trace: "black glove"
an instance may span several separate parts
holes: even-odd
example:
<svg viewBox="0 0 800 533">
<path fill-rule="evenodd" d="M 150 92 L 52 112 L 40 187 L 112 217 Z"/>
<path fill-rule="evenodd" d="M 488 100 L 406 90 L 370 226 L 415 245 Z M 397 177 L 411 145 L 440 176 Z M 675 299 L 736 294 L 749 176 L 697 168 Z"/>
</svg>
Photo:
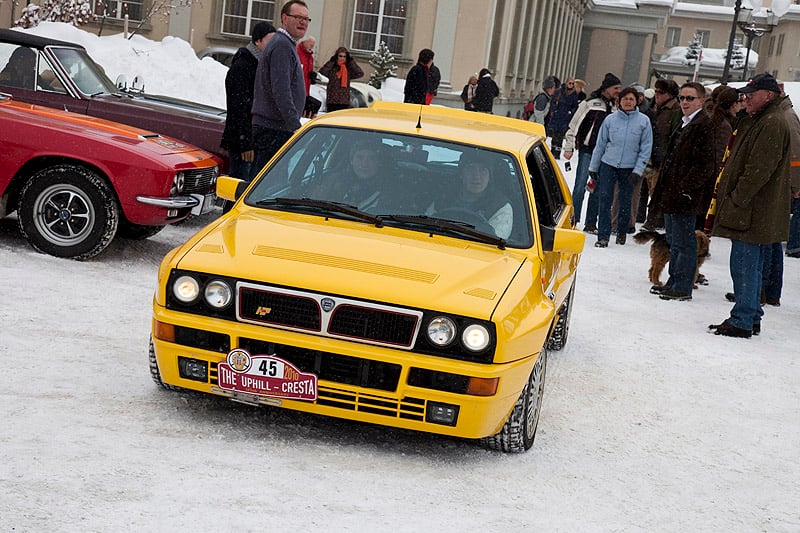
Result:
<svg viewBox="0 0 800 533">
<path fill-rule="evenodd" d="M 629 182 L 634 186 L 638 183 L 639 183 L 642 178 L 642 175 L 635 172 L 632 172 L 629 177 Z"/>
<path fill-rule="evenodd" d="M 599 174 L 596 172 L 591 171 L 589 172 L 588 173 L 589 177 L 596 182 L 599 181 Z"/>
<path fill-rule="evenodd" d="M 316 83 L 317 81 L 317 74 L 315 71 L 311 71 L 308 75 L 309 79 L 311 82 L 312 83 Z"/>
</svg>

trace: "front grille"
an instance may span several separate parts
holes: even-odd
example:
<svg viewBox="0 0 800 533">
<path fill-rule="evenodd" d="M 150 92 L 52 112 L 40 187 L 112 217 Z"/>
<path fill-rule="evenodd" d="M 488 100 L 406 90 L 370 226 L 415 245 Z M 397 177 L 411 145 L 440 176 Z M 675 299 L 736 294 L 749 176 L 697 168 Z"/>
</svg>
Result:
<svg viewBox="0 0 800 533">
<path fill-rule="evenodd" d="M 316 293 L 240 281 L 236 284 L 238 296 L 237 319 L 241 321 L 345 339 L 398 348 L 409 349 L 413 347 L 418 333 L 423 313 L 419 311 Z"/>
<path fill-rule="evenodd" d="M 270 343 L 248 338 L 240 338 L 239 347 L 255 355 L 262 354 L 275 356 L 290 362 L 303 372 L 314 373 L 322 380 L 367 388 L 396 392 L 401 371 L 401 365 L 332 353 L 306 349 L 292 346 Z"/>
<path fill-rule="evenodd" d="M 382 310 L 350 305 L 340 305 L 333 313 L 328 329 L 329 334 L 360 339 L 364 339 L 403 346 L 411 346 L 418 319 L 415 316 Z"/>
<path fill-rule="evenodd" d="M 239 311 L 242 318 L 269 324 L 315 331 L 319 331 L 321 327 L 321 311 L 316 301 L 308 297 L 247 288 L 242 288 L 240 292 Z"/>
<path fill-rule="evenodd" d="M 184 170 L 184 193 L 194 193 L 205 194 L 214 187 L 217 175 L 217 166 L 212 167 Z"/>
</svg>

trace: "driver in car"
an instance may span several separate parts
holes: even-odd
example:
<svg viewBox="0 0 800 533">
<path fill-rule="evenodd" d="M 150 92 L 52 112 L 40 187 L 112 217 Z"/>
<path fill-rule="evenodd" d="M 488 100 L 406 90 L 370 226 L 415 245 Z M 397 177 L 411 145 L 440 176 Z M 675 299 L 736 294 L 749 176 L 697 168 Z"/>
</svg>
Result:
<svg viewBox="0 0 800 533">
<path fill-rule="evenodd" d="M 459 172 L 461 179 L 461 189 L 449 204 L 440 209 L 433 205 L 429 214 L 473 224 L 476 218 L 489 225 L 497 236 L 506 240 L 511 233 L 513 225 L 513 209 L 507 198 L 491 185 L 493 179 L 491 166 L 484 157 L 477 154 L 464 153 L 459 160 Z M 480 225 L 475 225 L 477 230 L 481 230 Z"/>
<path fill-rule="evenodd" d="M 356 206 L 359 210 L 372 212 L 377 207 L 381 195 L 379 174 L 380 156 L 382 144 L 377 142 L 358 142 L 350 149 L 349 166 L 348 171 L 329 178 L 322 186 L 315 196 L 319 199 L 334 201 Z"/>
</svg>

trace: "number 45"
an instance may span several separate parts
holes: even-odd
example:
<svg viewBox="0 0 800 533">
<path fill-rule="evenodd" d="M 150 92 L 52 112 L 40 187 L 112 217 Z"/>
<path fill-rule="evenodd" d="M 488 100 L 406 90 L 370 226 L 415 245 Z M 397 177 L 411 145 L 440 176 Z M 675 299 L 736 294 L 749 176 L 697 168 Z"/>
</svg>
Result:
<svg viewBox="0 0 800 533">
<path fill-rule="evenodd" d="M 271 377 L 277 377 L 278 366 L 276 360 L 263 360 L 259 366 L 259 370 L 263 375 Z"/>
</svg>

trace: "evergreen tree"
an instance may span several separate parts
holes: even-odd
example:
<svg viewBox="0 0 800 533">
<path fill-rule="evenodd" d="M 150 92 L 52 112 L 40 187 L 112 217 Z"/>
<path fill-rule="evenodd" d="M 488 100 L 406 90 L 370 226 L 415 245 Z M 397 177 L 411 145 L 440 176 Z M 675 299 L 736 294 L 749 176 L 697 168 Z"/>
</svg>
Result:
<svg viewBox="0 0 800 533">
<path fill-rule="evenodd" d="M 41 0 L 40 5 L 32 4 L 32 3 L 25 6 L 19 19 L 14 22 L 14 25 L 25 28 L 29 28 L 37 26 L 41 21 L 64 22 L 77 26 L 83 25 L 93 21 L 95 17 L 91 9 L 89 2 L 77 0 Z"/>
<path fill-rule="evenodd" d="M 689 44 L 685 56 L 688 65 L 694 65 L 699 57 L 702 46 L 702 40 L 698 34 L 694 34 L 692 40 Z"/>
<path fill-rule="evenodd" d="M 378 89 L 380 89 L 384 80 L 390 77 L 395 77 L 397 72 L 397 66 L 395 62 L 395 57 L 389 49 L 385 42 L 381 41 L 378 50 L 373 53 L 368 63 L 375 69 L 371 75 L 368 84 Z"/>
</svg>

